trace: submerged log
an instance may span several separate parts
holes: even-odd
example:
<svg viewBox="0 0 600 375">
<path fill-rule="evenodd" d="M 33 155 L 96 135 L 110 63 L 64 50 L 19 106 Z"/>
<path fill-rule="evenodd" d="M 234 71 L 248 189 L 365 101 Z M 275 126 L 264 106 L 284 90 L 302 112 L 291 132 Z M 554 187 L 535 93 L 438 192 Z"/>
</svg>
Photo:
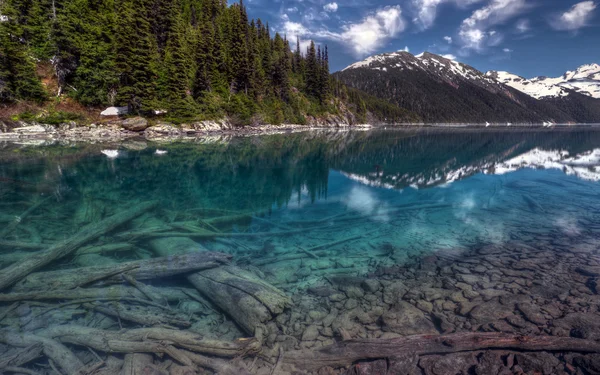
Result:
<svg viewBox="0 0 600 375">
<path fill-rule="evenodd" d="M 66 374 L 76 374 L 79 369 L 83 367 L 83 363 L 66 347 L 62 344 L 50 338 L 26 333 L 16 333 L 5 331 L 0 331 L 0 342 L 15 347 L 28 347 L 41 344 L 43 348 L 43 353 L 55 363 Z"/>
<path fill-rule="evenodd" d="M 90 347 L 90 348 L 108 353 L 157 353 L 172 354 L 171 347 L 190 350 L 194 352 L 225 357 L 234 357 L 257 353 L 260 348 L 260 343 L 253 339 L 242 339 L 230 342 L 203 339 L 202 335 L 191 332 L 161 328 L 146 328 L 112 331 L 97 329 L 74 325 L 56 326 L 40 331 L 39 336 L 55 339 L 61 342 Z"/>
<path fill-rule="evenodd" d="M 121 371 L 121 375 L 140 375 L 151 374 L 153 369 L 153 358 L 151 354 L 138 353 L 134 353 L 125 355 L 123 367 Z"/>
<path fill-rule="evenodd" d="M 188 280 L 197 290 L 225 312 L 248 333 L 254 335 L 257 329 L 283 311 L 284 308 L 291 305 L 291 300 L 281 291 L 251 274 L 235 267 L 221 267 L 217 269 L 198 272 L 188 275 Z M 162 238 L 151 241 L 150 244 L 155 253 L 162 256 L 170 254 L 184 253 L 190 251 L 196 251 L 201 247 L 189 238 Z"/>
<path fill-rule="evenodd" d="M 41 342 L 39 342 L 18 351 L 17 353 L 11 354 L 10 353 L 4 354 L 4 357 L 0 361 L 0 370 L 4 369 L 8 367 L 18 367 L 30 362 L 42 356 L 43 346 Z"/>
<path fill-rule="evenodd" d="M 189 277 L 189 281 L 204 295 L 209 298 L 212 302 L 226 312 L 249 333 L 255 334 L 256 328 L 269 321 L 283 312 L 285 308 L 291 306 L 291 300 L 281 291 L 273 286 L 262 281 L 252 274 L 233 266 L 229 266 L 199 272 Z"/>
<path fill-rule="evenodd" d="M 137 288 L 120 285 L 115 285 L 110 287 L 98 288 L 80 288 L 68 290 L 37 291 L 31 292 L 12 293 L 0 294 L 0 302 L 28 301 L 45 300 L 78 300 L 100 298 L 107 298 L 117 300 L 141 299 L 146 297 L 145 293 L 140 292 Z M 187 293 L 195 289 L 190 289 L 186 291 L 179 288 L 159 288 L 151 286 L 145 286 L 162 299 L 169 301 L 185 300 L 191 298 Z"/>
<path fill-rule="evenodd" d="M 337 367 L 346 367 L 359 360 L 390 358 L 396 357 L 402 354 L 411 353 L 419 355 L 448 353 L 492 349 L 510 349 L 528 351 L 562 351 L 588 353 L 600 353 L 600 342 L 582 339 L 550 336 L 525 336 L 503 333 L 473 333 L 469 332 L 445 335 L 418 335 L 385 340 L 377 339 L 363 339 L 343 341 L 333 345 L 314 350 L 301 350 L 286 352 L 283 362 L 303 370 L 315 370 L 326 366 Z"/>
<path fill-rule="evenodd" d="M 89 267 L 35 273 L 31 274 L 14 286 L 13 291 L 18 292 L 39 290 L 71 289 L 101 280 L 103 284 L 123 283 L 122 274 L 126 274 L 138 280 L 144 280 L 168 277 L 180 274 L 217 267 L 228 262 L 231 258 L 229 254 L 210 252 L 195 252 L 184 254 L 127 262 L 116 265 Z"/>
<path fill-rule="evenodd" d="M 158 202 L 153 202 L 143 203 L 129 210 L 114 215 L 98 223 L 91 224 L 87 226 L 74 236 L 70 238 L 55 244 L 46 250 L 33 254 L 17 263 L 5 268 L 0 271 L 0 290 L 4 289 L 30 274 L 32 272 L 56 260 L 72 253 L 85 244 L 111 231 L 119 226 L 148 211 L 157 206 Z"/>
</svg>

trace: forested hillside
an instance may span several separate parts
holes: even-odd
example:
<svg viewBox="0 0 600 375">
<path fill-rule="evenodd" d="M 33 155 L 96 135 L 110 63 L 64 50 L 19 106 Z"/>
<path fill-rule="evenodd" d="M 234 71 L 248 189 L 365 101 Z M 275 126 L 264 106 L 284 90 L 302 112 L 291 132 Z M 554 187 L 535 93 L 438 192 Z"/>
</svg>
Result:
<svg viewBox="0 0 600 375">
<path fill-rule="evenodd" d="M 554 103 L 540 101 L 495 80 L 472 67 L 431 53 L 426 53 L 416 56 L 406 52 L 394 52 L 370 57 L 334 74 L 341 82 L 407 109 L 420 115 L 426 123 L 503 123 L 526 124 L 592 122 L 599 117 L 586 116 L 592 112 L 589 108 L 582 116 L 574 116 L 572 111 L 565 112 L 562 107 Z"/>
<path fill-rule="evenodd" d="M 301 51 L 293 40 L 294 49 L 284 35 L 270 33 L 269 26 L 260 20 L 250 20 L 243 2 L 228 6 L 226 0 L 4 0 L 0 9 L 0 100 L 4 106 L 24 101 L 42 103 L 67 97 L 86 107 L 126 106 L 132 114 L 150 115 L 166 111 L 166 119 L 176 122 L 230 117 L 235 123 L 307 123 L 307 117 L 343 115 L 359 122 L 366 120 L 368 112 L 388 122 L 419 121 L 418 117 L 388 103 L 349 89 L 330 79 L 328 49 L 311 43 L 306 51 Z M 45 65 L 51 77 L 40 77 L 40 71 Z"/>
</svg>

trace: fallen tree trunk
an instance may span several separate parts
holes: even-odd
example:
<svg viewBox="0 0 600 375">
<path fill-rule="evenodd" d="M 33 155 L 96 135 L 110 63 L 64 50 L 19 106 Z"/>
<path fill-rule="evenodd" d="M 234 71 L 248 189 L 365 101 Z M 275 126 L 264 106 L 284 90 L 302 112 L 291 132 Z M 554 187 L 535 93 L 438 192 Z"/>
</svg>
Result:
<svg viewBox="0 0 600 375">
<path fill-rule="evenodd" d="M 184 331 L 161 328 L 145 328 L 115 331 L 103 330 L 74 325 L 66 325 L 52 327 L 38 332 L 40 336 L 56 339 L 62 342 L 85 346 L 108 353 L 114 352 L 121 353 L 162 353 L 171 355 L 170 346 L 190 350 L 194 352 L 231 358 L 248 354 L 256 354 L 260 349 L 260 343 L 253 339 L 242 339 L 231 342 L 212 340 L 205 340 L 201 335 L 188 331 Z"/>
<path fill-rule="evenodd" d="M 73 300 L 86 299 L 103 298 L 126 299 L 131 298 L 142 299 L 146 296 L 134 287 L 130 287 L 118 285 L 102 288 L 80 288 L 69 290 L 62 290 L 42 291 L 15 293 L 0 294 L 0 302 L 28 301 L 43 300 Z M 168 301 L 172 301 L 185 300 L 190 298 L 187 294 L 180 289 L 174 288 L 159 288 L 151 286 L 146 286 L 155 294 Z M 190 288 L 190 291 L 195 290 Z"/>
<path fill-rule="evenodd" d="M 235 267 L 219 267 L 218 269 L 197 272 L 187 276 L 188 280 L 197 290 L 225 312 L 248 333 L 252 335 L 267 322 L 282 312 L 284 308 L 291 305 L 291 301 L 283 292 L 259 279 L 251 274 Z M 156 254 L 164 256 L 170 254 L 184 253 L 192 249 L 196 250 L 201 246 L 189 238 L 161 238 L 150 242 L 152 248 Z"/>
<path fill-rule="evenodd" d="M 582 339 L 548 336 L 525 336 L 502 333 L 473 333 L 469 332 L 445 335 L 418 335 L 385 340 L 370 339 L 343 341 L 333 345 L 314 350 L 301 350 L 286 352 L 284 359 L 284 363 L 303 370 L 314 370 L 325 366 L 338 367 L 346 367 L 359 360 L 390 358 L 408 353 L 421 355 L 492 349 L 511 349 L 527 351 L 561 351 L 591 353 L 600 353 L 600 342 Z"/>
<path fill-rule="evenodd" d="M 121 375 L 142 375 L 152 373 L 153 369 L 153 358 L 152 354 L 136 353 L 125 355 L 123 367 L 121 371 Z"/>
<path fill-rule="evenodd" d="M 291 300 L 281 291 L 273 286 L 262 281 L 252 274 L 236 267 L 229 266 L 198 272 L 191 276 L 190 281 L 197 289 L 219 307 L 230 314 L 247 332 L 254 334 L 257 327 L 269 321 L 283 312 L 285 308 L 291 306 Z"/>
<path fill-rule="evenodd" d="M 43 353 L 54 362 L 68 375 L 76 374 L 79 369 L 83 367 L 83 363 L 66 347 L 62 344 L 50 338 L 26 333 L 16 333 L 4 331 L 0 331 L 0 342 L 15 347 L 29 347 L 33 345 L 41 344 L 43 348 Z"/>
<path fill-rule="evenodd" d="M 204 239 L 221 238 L 249 238 L 260 237 L 283 236 L 299 233 L 304 233 L 311 230 L 321 229 L 323 228 L 306 228 L 302 229 L 295 229 L 282 231 L 264 232 L 236 233 L 213 232 L 208 230 L 201 232 L 162 232 L 158 233 L 153 231 L 147 231 L 129 232 L 118 236 L 119 238 L 131 240 L 141 239 L 164 238 L 175 238 L 179 237 Z"/>
<path fill-rule="evenodd" d="M 191 326 L 190 322 L 182 317 L 174 314 L 169 314 L 155 311 L 151 312 L 146 308 L 139 308 L 135 309 L 131 306 L 122 306 L 118 303 L 114 303 L 110 306 L 95 304 L 97 303 L 86 303 L 82 305 L 84 308 L 94 310 L 105 315 L 114 317 L 119 319 L 136 323 L 146 326 L 173 326 L 187 328 Z"/>
<path fill-rule="evenodd" d="M 45 248 L 50 245 L 47 245 L 36 243 L 18 242 L 14 241 L 10 241 L 0 240 L 0 249 L 1 247 L 8 248 L 15 248 L 33 250 L 39 250 Z"/>
<path fill-rule="evenodd" d="M 21 366 L 38 358 L 41 357 L 43 350 L 43 346 L 41 342 L 39 342 L 20 350 L 16 353 L 12 354 L 4 354 L 4 358 L 0 359 L 0 370 L 1 370 L 7 367 L 17 367 Z"/>
<path fill-rule="evenodd" d="M 40 290 L 71 289 L 101 280 L 102 284 L 123 283 L 123 278 L 120 274 L 126 274 L 138 280 L 144 280 L 168 277 L 189 272 L 214 268 L 229 262 L 231 256 L 223 253 L 205 252 L 195 252 L 178 255 L 173 255 L 157 258 L 146 259 L 113 265 L 93 267 L 86 267 L 54 271 L 33 273 L 12 287 L 15 292 Z"/>
<path fill-rule="evenodd" d="M 33 254 L 17 263 L 5 268 L 0 271 L 0 290 L 4 289 L 30 274 L 32 272 L 50 263 L 55 260 L 68 255 L 87 243 L 111 231 L 119 226 L 152 209 L 157 206 L 158 202 L 153 202 L 143 203 L 129 210 L 114 215 L 98 223 L 90 224 L 74 236 L 70 238 L 55 244 L 46 250 Z"/>
</svg>

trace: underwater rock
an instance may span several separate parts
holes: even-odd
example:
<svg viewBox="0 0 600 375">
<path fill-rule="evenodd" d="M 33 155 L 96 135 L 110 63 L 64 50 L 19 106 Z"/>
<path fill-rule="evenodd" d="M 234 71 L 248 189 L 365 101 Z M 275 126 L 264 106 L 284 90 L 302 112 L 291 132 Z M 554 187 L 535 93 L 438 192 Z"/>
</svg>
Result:
<svg viewBox="0 0 600 375">
<path fill-rule="evenodd" d="M 592 313 L 572 313 L 561 319 L 557 319 L 552 322 L 552 326 L 563 329 L 570 333 L 571 337 L 581 338 L 595 340 L 600 340 L 600 315 Z"/>
<path fill-rule="evenodd" d="M 378 291 L 381 287 L 381 283 L 377 280 L 371 279 L 365 279 L 361 285 L 365 291 L 372 293 L 374 293 Z"/>
<path fill-rule="evenodd" d="M 600 374 L 600 354 L 591 354 L 583 356 L 575 357 L 572 363 L 586 371 L 590 374 Z"/>
<path fill-rule="evenodd" d="M 317 296 L 322 297 L 328 297 L 336 293 L 337 292 L 333 289 L 329 287 L 325 286 L 318 286 L 314 287 L 311 287 L 307 289 L 308 292 Z"/>
<path fill-rule="evenodd" d="M 546 375 L 552 375 L 557 373 L 558 367 L 560 365 L 560 361 L 552 354 L 544 352 L 537 353 L 519 353 L 515 355 L 515 361 L 526 373 L 540 373 Z"/>
<path fill-rule="evenodd" d="M 393 304 L 401 300 L 404 295 L 408 290 L 404 283 L 400 281 L 396 281 L 384 287 L 383 296 L 383 301 L 388 304 Z"/>
<path fill-rule="evenodd" d="M 407 302 L 401 301 L 395 305 L 392 309 L 382 315 L 382 321 L 384 325 L 384 331 L 389 331 L 403 335 L 428 334 L 434 334 L 438 333 L 432 321 L 426 317 L 425 313 Z"/>
<path fill-rule="evenodd" d="M 491 301 L 483 303 L 476 306 L 470 311 L 469 316 L 472 319 L 476 322 L 481 325 L 489 323 L 506 318 L 512 315 L 514 310 L 513 306 L 509 306 L 503 305 L 496 301 Z"/>
<path fill-rule="evenodd" d="M 510 370 L 513 364 L 509 363 L 509 366 L 505 366 L 504 363 L 503 357 L 507 357 L 510 355 L 508 353 L 500 351 L 487 351 L 478 356 L 478 363 L 475 367 L 473 371 L 475 375 L 503 374 L 513 374 Z"/>
<path fill-rule="evenodd" d="M 476 353 L 465 353 L 463 354 L 458 354 L 439 356 L 438 355 L 422 357 L 419 362 L 420 367 L 424 370 L 425 374 L 430 375 L 464 374 L 468 374 L 468 370 L 473 367 L 478 363 L 477 360 Z"/>
<path fill-rule="evenodd" d="M 536 305 L 529 303 L 517 303 L 517 309 L 522 312 L 525 318 L 532 323 L 539 325 L 545 325 L 547 321 L 541 312 L 540 308 Z"/>
<path fill-rule="evenodd" d="M 307 327 L 302 335 L 302 341 L 312 341 L 316 340 L 319 335 L 319 331 L 318 326 L 314 325 L 311 325 Z"/>
</svg>

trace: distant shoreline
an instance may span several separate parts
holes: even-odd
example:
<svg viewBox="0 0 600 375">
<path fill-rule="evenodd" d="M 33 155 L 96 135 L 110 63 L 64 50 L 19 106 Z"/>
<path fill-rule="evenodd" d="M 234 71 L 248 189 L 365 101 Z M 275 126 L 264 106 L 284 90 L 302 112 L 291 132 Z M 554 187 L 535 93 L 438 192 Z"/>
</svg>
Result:
<svg viewBox="0 0 600 375">
<path fill-rule="evenodd" d="M 554 125 L 532 124 L 492 125 L 472 124 L 368 124 L 350 125 L 346 124 L 308 125 L 285 124 L 281 125 L 265 125 L 238 127 L 225 126 L 216 122 L 204 122 L 201 127 L 194 128 L 187 126 L 176 127 L 170 124 L 153 125 L 139 131 L 128 130 L 119 125 L 113 123 L 88 126 L 83 126 L 73 123 L 56 126 L 33 123 L 22 123 L 8 129 L 5 124 L 0 123 L 0 141 L 45 140 L 56 140 L 90 142 L 117 142 L 121 140 L 136 139 L 144 139 L 150 141 L 173 141 L 219 135 L 236 136 L 248 136 L 293 133 L 309 131 L 343 131 L 392 130 L 486 130 L 490 131 L 507 130 L 563 130 L 589 128 L 600 128 L 600 124 L 558 124 Z"/>
</svg>

